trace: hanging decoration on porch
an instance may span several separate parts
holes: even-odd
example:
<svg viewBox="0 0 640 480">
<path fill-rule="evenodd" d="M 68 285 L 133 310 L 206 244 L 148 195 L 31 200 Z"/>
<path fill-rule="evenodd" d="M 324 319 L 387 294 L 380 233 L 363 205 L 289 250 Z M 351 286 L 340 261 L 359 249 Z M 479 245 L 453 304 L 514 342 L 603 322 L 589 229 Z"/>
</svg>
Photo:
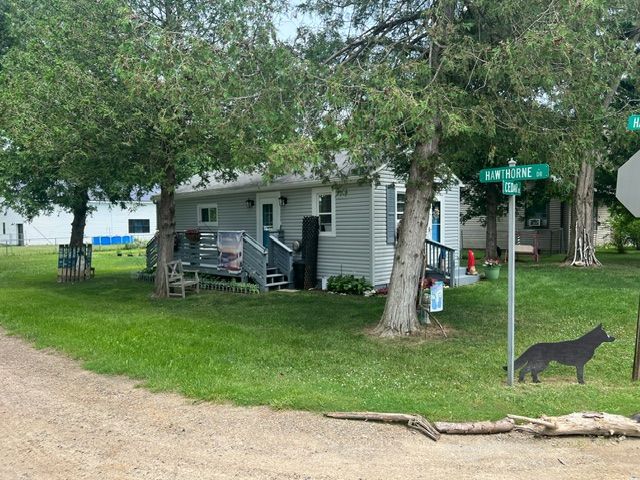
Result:
<svg viewBox="0 0 640 480">
<path fill-rule="evenodd" d="M 231 272 L 239 272 L 242 270 L 243 252 L 243 231 L 219 231 L 217 237 L 217 246 L 219 254 L 218 265 L 218 269 L 225 269 Z"/>
<path fill-rule="evenodd" d="M 185 231 L 185 236 L 190 242 L 195 243 L 199 242 L 201 238 L 201 233 L 199 229 L 189 229 Z"/>
</svg>

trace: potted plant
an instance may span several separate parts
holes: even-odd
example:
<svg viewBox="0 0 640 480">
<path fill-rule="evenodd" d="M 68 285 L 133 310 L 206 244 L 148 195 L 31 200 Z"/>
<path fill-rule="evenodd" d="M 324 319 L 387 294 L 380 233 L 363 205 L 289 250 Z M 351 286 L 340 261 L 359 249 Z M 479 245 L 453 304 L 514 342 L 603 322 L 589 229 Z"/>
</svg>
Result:
<svg viewBox="0 0 640 480">
<path fill-rule="evenodd" d="M 499 277 L 500 269 L 501 265 L 499 259 L 485 259 L 483 264 L 485 273 L 485 277 L 489 280 L 497 280 Z"/>
<path fill-rule="evenodd" d="M 196 243 L 200 241 L 201 237 L 201 232 L 197 229 L 190 229 L 185 231 L 185 237 L 191 242 Z"/>
</svg>

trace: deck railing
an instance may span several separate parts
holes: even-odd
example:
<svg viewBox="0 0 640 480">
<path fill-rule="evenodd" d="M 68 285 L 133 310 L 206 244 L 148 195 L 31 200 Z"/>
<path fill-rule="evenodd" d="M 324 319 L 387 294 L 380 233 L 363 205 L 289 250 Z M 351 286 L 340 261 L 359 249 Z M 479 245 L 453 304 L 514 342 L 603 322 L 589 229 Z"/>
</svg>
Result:
<svg viewBox="0 0 640 480">
<path fill-rule="evenodd" d="M 267 290 L 267 259 L 268 255 L 267 250 L 254 239 L 246 233 L 243 236 L 243 266 L 242 270 L 259 285 L 261 290 L 263 291 Z"/>
<path fill-rule="evenodd" d="M 150 271 L 155 267 L 157 263 L 158 253 L 158 236 L 156 233 L 147 244 L 146 247 L 146 266 L 148 271 Z"/>
<path fill-rule="evenodd" d="M 193 269 L 207 268 L 216 269 L 218 265 L 217 232 L 199 232 L 195 234 L 178 230 L 176 233 L 176 240 L 177 248 L 174 249 L 174 260 L 180 259 L 184 263 Z"/>
<path fill-rule="evenodd" d="M 243 233 L 243 260 L 241 272 L 232 274 L 225 270 L 218 269 L 218 263 L 217 232 L 200 232 L 196 235 L 183 231 L 177 231 L 176 236 L 176 243 L 174 249 L 174 259 L 179 259 L 191 269 L 196 269 L 202 272 L 226 276 L 239 277 L 246 281 L 249 277 L 254 280 L 263 291 L 267 290 L 267 250 L 247 233 Z M 158 239 L 156 234 L 146 245 L 147 269 L 151 270 L 156 266 L 158 255 Z M 279 245 L 273 257 L 281 257 Z"/>
<path fill-rule="evenodd" d="M 427 269 L 442 275 L 447 279 L 448 278 L 451 286 L 455 286 L 457 282 L 456 274 L 455 249 L 454 249 L 435 241 L 427 239 L 425 242 L 425 261 Z"/>
<path fill-rule="evenodd" d="M 274 235 L 270 235 L 269 248 L 269 265 L 278 268 L 280 272 L 286 275 L 289 281 L 291 287 L 293 283 L 293 250 L 288 247 L 278 239 L 278 237 Z"/>
</svg>

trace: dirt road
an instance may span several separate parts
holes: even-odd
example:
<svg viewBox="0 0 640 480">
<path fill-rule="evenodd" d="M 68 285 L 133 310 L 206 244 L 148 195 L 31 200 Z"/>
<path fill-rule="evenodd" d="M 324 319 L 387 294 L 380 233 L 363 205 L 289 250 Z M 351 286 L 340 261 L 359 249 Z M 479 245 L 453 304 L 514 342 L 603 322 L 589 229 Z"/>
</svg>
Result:
<svg viewBox="0 0 640 480">
<path fill-rule="evenodd" d="M 81 369 L 78 363 L 55 353 L 36 350 L 20 339 L 8 336 L 0 331 L 0 479 L 102 479 L 195 479 L 255 478 L 260 479 L 404 479 L 423 478 L 482 479 L 519 478 L 640 479 L 640 440 L 587 439 L 537 439 L 518 434 L 475 437 L 444 436 L 437 444 L 401 426 L 333 420 L 311 413 L 292 411 L 279 412 L 264 408 L 245 408 L 192 402 L 176 395 L 151 393 L 136 386 L 135 382 L 124 378 L 98 375 Z"/>
</svg>

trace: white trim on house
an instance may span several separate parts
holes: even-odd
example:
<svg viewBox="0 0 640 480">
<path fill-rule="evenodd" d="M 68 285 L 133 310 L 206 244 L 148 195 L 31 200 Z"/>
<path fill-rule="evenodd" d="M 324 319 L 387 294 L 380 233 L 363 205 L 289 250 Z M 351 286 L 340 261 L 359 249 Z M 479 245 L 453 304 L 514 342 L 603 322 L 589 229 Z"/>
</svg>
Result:
<svg viewBox="0 0 640 480">
<path fill-rule="evenodd" d="M 328 237 L 336 237 L 336 191 L 330 187 L 312 188 L 312 215 L 319 217 L 329 215 L 325 212 L 319 212 L 318 205 L 319 196 L 326 196 L 327 194 L 331 195 L 331 231 L 320 231 L 318 235 Z"/>
<path fill-rule="evenodd" d="M 370 278 L 372 282 L 375 278 L 376 272 L 376 266 L 375 243 L 375 230 L 376 226 L 375 215 L 375 205 L 376 189 L 375 185 L 372 185 L 370 191 L 371 191 L 370 202 L 370 231 L 369 229 L 370 243 L 369 245 L 370 249 L 371 260 L 370 269 Z"/>
<path fill-rule="evenodd" d="M 257 229 L 256 227 L 257 240 L 259 244 L 264 246 L 263 235 L 263 227 L 264 229 L 262 214 L 262 206 L 266 204 L 273 204 L 273 231 L 277 231 L 281 226 L 281 208 L 279 203 L 280 191 L 269 191 L 271 192 L 256 193 L 256 221 Z"/>
<path fill-rule="evenodd" d="M 198 226 L 218 226 L 219 220 L 219 211 L 217 203 L 209 203 L 205 204 L 197 204 L 197 220 Z M 207 210 L 215 209 L 215 214 L 216 220 L 214 221 L 209 220 L 205 222 L 201 220 L 202 216 L 201 214 L 203 209 L 209 209 Z M 208 216 L 210 219 L 211 213 L 209 212 Z"/>
<path fill-rule="evenodd" d="M 405 201 L 403 202 L 402 203 L 403 207 L 402 211 L 402 215 L 404 215 L 404 212 L 406 203 L 406 187 L 398 187 L 396 184 L 395 193 L 395 209 L 396 231 L 400 220 L 398 217 L 399 213 L 398 206 L 398 197 L 400 194 L 405 195 Z"/>
</svg>

